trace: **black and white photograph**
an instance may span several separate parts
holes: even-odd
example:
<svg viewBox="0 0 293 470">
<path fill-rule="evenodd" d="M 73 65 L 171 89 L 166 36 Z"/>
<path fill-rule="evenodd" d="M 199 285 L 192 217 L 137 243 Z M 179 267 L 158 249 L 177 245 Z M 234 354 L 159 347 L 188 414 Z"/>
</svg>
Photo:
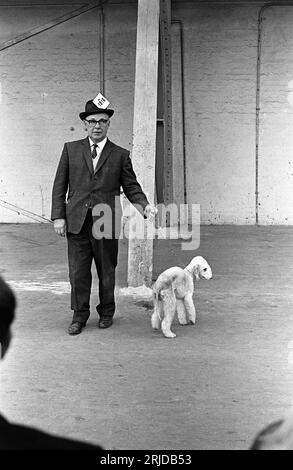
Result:
<svg viewBox="0 0 293 470">
<path fill-rule="evenodd" d="M 90 456 L 97 465 L 133 468 L 173 465 L 184 467 L 196 464 L 195 451 L 293 450 L 293 1 L 231 0 L 0 0 L 0 429 L 0 449 L 16 456 L 22 451 L 66 451 L 67 457 Z"/>
</svg>

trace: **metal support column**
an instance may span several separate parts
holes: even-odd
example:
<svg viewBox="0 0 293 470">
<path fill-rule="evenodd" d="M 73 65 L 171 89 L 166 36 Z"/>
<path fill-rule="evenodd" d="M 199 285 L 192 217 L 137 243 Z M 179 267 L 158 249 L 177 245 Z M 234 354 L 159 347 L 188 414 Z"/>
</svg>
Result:
<svg viewBox="0 0 293 470">
<path fill-rule="evenodd" d="M 171 0 L 160 0 L 160 51 L 161 65 L 160 69 L 162 74 L 163 94 L 163 114 L 164 136 L 164 188 L 163 192 L 164 196 L 164 205 L 173 202 L 173 177 L 172 154 L 172 73 L 172 69 L 171 65 L 172 61 L 171 48 Z"/>
</svg>

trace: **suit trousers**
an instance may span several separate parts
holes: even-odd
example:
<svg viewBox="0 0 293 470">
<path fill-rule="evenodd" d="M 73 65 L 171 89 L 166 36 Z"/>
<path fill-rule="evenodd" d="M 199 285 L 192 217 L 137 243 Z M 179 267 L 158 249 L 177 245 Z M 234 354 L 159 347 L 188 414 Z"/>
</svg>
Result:
<svg viewBox="0 0 293 470">
<path fill-rule="evenodd" d="M 96 309 L 100 317 L 113 317 L 115 310 L 115 299 L 114 295 L 115 283 L 115 270 L 117 265 L 118 251 L 118 239 L 95 239 L 92 232 L 93 220 L 91 210 L 88 210 L 86 218 L 81 230 L 78 234 L 67 232 L 69 272 L 69 276 L 71 287 L 71 308 L 74 312 L 72 322 L 79 321 L 85 325 L 90 315 L 90 299 L 92 280 L 92 274 L 91 270 L 93 259 L 95 263 L 99 280 L 99 298 L 100 302 Z"/>
</svg>

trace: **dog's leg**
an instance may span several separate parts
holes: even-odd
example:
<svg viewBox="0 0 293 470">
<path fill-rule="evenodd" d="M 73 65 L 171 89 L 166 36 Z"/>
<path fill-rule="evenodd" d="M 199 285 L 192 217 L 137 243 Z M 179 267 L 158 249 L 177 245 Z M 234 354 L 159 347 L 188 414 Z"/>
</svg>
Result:
<svg viewBox="0 0 293 470">
<path fill-rule="evenodd" d="M 151 324 L 153 329 L 158 329 L 160 328 L 161 318 L 161 301 L 158 301 L 158 304 L 155 306 L 154 311 L 151 317 Z"/>
<path fill-rule="evenodd" d="M 154 292 L 153 299 L 154 311 L 151 317 L 151 324 L 153 329 L 159 329 L 160 327 L 162 315 L 162 303 L 158 298 L 158 294 Z"/>
<path fill-rule="evenodd" d="M 189 320 L 192 324 L 195 324 L 196 320 L 196 312 L 195 307 L 193 301 L 192 294 L 187 294 L 184 299 L 184 304 Z"/>
<path fill-rule="evenodd" d="M 163 301 L 162 299 L 163 307 L 163 313 L 164 317 L 161 324 L 161 328 L 163 333 L 165 337 L 170 338 L 175 338 L 176 334 L 171 331 L 171 326 L 175 315 L 176 309 L 176 300 L 175 296 L 173 292 L 166 292 L 162 295 Z"/>
<path fill-rule="evenodd" d="M 177 311 L 178 319 L 180 325 L 187 325 L 188 323 L 187 319 L 186 318 L 186 311 L 184 303 L 182 299 L 176 299 L 176 307 Z"/>
</svg>

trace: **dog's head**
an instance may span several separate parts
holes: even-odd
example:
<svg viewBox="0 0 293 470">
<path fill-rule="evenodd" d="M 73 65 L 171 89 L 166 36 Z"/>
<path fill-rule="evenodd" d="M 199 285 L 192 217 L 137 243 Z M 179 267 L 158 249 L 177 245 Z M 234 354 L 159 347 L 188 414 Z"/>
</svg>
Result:
<svg viewBox="0 0 293 470">
<path fill-rule="evenodd" d="M 201 278 L 206 279 L 208 280 L 212 278 L 212 271 L 210 266 L 206 260 L 202 257 L 200 256 L 196 256 L 198 257 L 193 258 L 187 267 L 190 272 L 191 270 L 197 281 Z"/>
</svg>

